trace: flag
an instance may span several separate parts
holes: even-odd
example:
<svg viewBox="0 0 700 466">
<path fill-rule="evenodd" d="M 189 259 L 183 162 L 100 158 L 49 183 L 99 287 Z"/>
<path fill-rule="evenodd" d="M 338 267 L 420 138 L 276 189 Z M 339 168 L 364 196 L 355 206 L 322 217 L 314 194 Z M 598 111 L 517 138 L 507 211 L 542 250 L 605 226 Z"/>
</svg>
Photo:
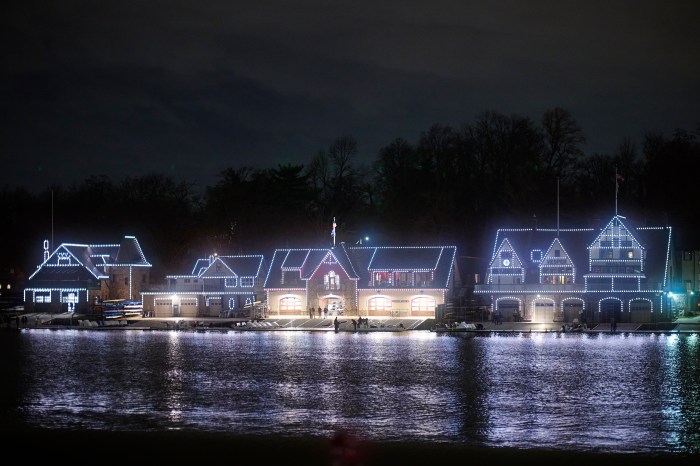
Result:
<svg viewBox="0 0 700 466">
<path fill-rule="evenodd" d="M 336 235 L 336 223 L 335 216 L 333 221 L 331 235 L 333 237 L 337 236 Z"/>
<path fill-rule="evenodd" d="M 624 177 L 618 173 L 616 171 L 616 197 L 619 190 L 619 183 L 624 181 Z"/>
</svg>

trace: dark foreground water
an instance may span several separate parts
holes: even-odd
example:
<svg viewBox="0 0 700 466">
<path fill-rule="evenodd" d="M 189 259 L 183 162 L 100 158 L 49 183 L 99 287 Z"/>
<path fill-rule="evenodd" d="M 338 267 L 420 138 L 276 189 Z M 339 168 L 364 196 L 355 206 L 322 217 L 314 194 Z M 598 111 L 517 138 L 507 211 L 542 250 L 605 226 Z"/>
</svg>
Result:
<svg viewBox="0 0 700 466">
<path fill-rule="evenodd" d="M 190 431 L 272 436 L 327 437 L 342 429 L 368 441 L 415 441 L 488 447 L 541 448 L 591 452 L 700 454 L 700 337 L 696 334 L 562 334 L 558 333 L 469 335 L 440 335 L 425 331 L 394 333 L 357 333 L 257 332 L 197 333 L 129 330 L 119 331 L 32 330 L 0 332 L 1 376 L 0 429 L 79 429 L 103 431 Z"/>
</svg>

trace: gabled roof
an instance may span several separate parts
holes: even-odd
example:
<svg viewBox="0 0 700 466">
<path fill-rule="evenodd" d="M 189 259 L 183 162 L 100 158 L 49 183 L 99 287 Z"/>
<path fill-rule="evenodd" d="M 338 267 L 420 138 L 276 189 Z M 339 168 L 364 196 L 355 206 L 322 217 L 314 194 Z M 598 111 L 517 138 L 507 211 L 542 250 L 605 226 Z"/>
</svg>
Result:
<svg viewBox="0 0 700 466">
<path fill-rule="evenodd" d="M 584 283 L 583 277 L 589 270 L 589 249 L 609 223 L 602 229 L 580 228 L 559 229 L 555 228 L 515 228 L 499 229 L 496 234 L 492 256 L 492 260 L 504 239 L 508 239 L 513 248 L 518 254 L 526 269 L 533 271 L 539 267 L 538 253 L 542 258 L 546 254 L 555 238 L 558 238 L 576 268 L 575 283 Z M 647 279 L 650 283 L 667 284 L 666 272 L 670 258 L 670 251 L 672 235 L 672 227 L 660 226 L 638 226 L 627 218 L 624 223 L 640 246 L 646 249 L 646 264 L 645 271 Z M 536 274 L 526 274 L 526 284 L 530 275 L 534 278 Z"/>
<path fill-rule="evenodd" d="M 45 287 L 53 283 L 65 286 L 64 282 L 69 281 L 83 282 L 90 279 L 95 282 L 108 277 L 106 266 L 139 266 L 148 267 L 152 265 L 147 262 L 135 237 L 126 235 L 120 244 L 102 244 L 90 245 L 86 244 L 64 243 L 55 249 L 28 279 L 34 285 L 40 281 Z"/>
<path fill-rule="evenodd" d="M 199 277 L 205 278 L 224 277 L 236 277 L 237 275 L 225 261 L 224 262 L 220 256 L 216 256 L 205 269 L 200 272 Z"/>
<path fill-rule="evenodd" d="M 204 259 L 198 259 L 196 260 L 193 268 L 191 273 L 188 275 L 193 276 L 199 276 L 209 267 L 210 263 L 210 259 L 206 259 L 202 258 Z"/>
<path fill-rule="evenodd" d="M 266 273 L 266 271 L 264 267 L 265 263 L 263 255 L 242 255 L 240 256 L 220 256 L 221 261 L 225 263 L 229 269 L 233 271 L 238 277 L 256 277 Z"/>
<path fill-rule="evenodd" d="M 266 274 L 264 255 L 220 256 L 216 255 L 209 258 L 201 258 L 196 260 L 193 268 L 191 274 L 179 275 L 167 275 L 166 278 L 196 278 L 219 277 L 227 276 L 234 277 L 257 277 Z M 214 270 L 217 264 L 224 268 L 219 271 Z"/>
<path fill-rule="evenodd" d="M 351 280 L 357 280 L 358 276 L 351 262 L 344 244 L 338 245 L 338 247 L 326 250 L 315 250 L 311 251 L 301 272 L 301 279 L 308 279 L 312 277 L 315 272 L 323 262 L 329 262 L 333 261 L 337 262 L 346 273 Z"/>
<path fill-rule="evenodd" d="M 308 255 L 304 265 L 300 270 L 300 277 L 303 279 L 308 279 L 312 277 L 315 272 L 323 262 L 330 263 L 341 263 L 333 250 L 311 250 Z M 350 275 L 351 279 L 352 275 Z"/>
<path fill-rule="evenodd" d="M 57 283 L 67 281 L 72 281 L 81 282 L 88 280 L 98 281 L 100 278 L 106 278 L 104 270 L 94 264 L 90 256 L 90 247 L 86 245 L 68 244 L 62 244 L 46 259 L 28 279 L 28 283 L 34 284 L 41 282 L 45 284 L 50 283 Z"/>
<path fill-rule="evenodd" d="M 284 257 L 283 262 L 281 266 L 284 269 L 301 269 L 306 262 L 309 255 L 315 252 L 319 254 L 319 251 L 310 249 L 309 250 L 303 249 L 287 249 Z"/>
<path fill-rule="evenodd" d="M 126 266 L 143 266 L 150 267 L 151 265 L 146 259 L 138 241 L 134 236 L 125 236 L 121 241 L 114 257 L 114 262 L 109 265 Z"/>
<path fill-rule="evenodd" d="M 517 252 L 510 243 L 509 238 L 504 238 L 502 241 L 500 246 L 494 251 L 490 264 L 491 267 L 497 267 L 500 265 L 496 262 L 497 260 L 497 256 L 504 251 L 508 251 L 512 252 L 512 258 L 513 262 L 511 266 L 514 267 L 522 267 L 522 262 Z"/>
<path fill-rule="evenodd" d="M 570 260 L 570 256 L 568 252 L 564 246 L 561 242 L 559 237 L 555 237 L 549 247 L 544 253 L 542 257 L 543 259 L 551 256 L 553 250 L 559 250 L 563 251 L 564 255 L 561 259 L 566 259 L 568 264 Z M 583 266 L 586 264 L 582 265 L 572 264 L 574 266 Z"/>
<path fill-rule="evenodd" d="M 456 258 L 456 246 L 432 246 L 409 247 L 354 247 L 348 248 L 349 254 L 353 258 L 353 262 L 361 277 L 358 283 L 358 288 L 371 288 L 371 274 L 376 271 L 429 271 L 433 273 L 434 277 L 435 288 L 449 288 Z"/>
<path fill-rule="evenodd" d="M 369 289 L 373 271 L 428 271 L 433 273 L 437 288 L 448 288 L 452 275 L 456 258 L 456 246 L 424 247 L 347 247 L 342 243 L 337 247 L 325 249 L 277 249 L 274 253 L 264 288 L 285 288 L 282 284 L 282 272 L 292 270 L 299 270 L 301 279 L 308 280 L 324 261 L 335 260 L 352 280 L 358 280 L 358 289 Z M 297 284 L 289 288 L 298 288 Z"/>
<path fill-rule="evenodd" d="M 442 250 L 441 248 L 411 247 L 396 248 L 379 247 L 374 249 L 375 251 L 367 268 L 374 271 L 387 270 L 434 270 L 439 260 Z"/>
<path fill-rule="evenodd" d="M 337 248 L 309 249 L 278 249 L 274 252 L 267 277 L 265 283 L 265 287 L 278 288 L 285 288 L 281 285 L 282 281 L 282 275 L 284 271 L 299 271 L 301 279 L 307 280 L 312 277 L 315 271 L 326 261 L 330 261 L 337 262 L 345 271 L 350 279 L 356 280 L 358 277 L 349 258 L 345 248 L 342 244 Z M 288 287 L 291 288 L 298 288 L 298 285 Z"/>
</svg>

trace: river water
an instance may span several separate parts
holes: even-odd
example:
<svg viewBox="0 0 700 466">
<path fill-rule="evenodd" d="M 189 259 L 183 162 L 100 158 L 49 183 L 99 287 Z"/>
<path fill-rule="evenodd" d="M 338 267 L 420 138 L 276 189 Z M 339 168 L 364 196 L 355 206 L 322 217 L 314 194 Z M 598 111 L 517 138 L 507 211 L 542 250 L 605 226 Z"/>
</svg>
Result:
<svg viewBox="0 0 700 466">
<path fill-rule="evenodd" d="M 0 429 L 28 428 L 151 431 L 185 430 L 326 438 L 341 429 L 366 439 L 381 441 L 424 441 L 469 445 L 632 453 L 700 453 L 700 336 L 696 334 L 583 334 L 539 333 L 442 335 L 426 331 L 357 333 L 231 331 L 227 333 L 129 330 L 97 331 L 33 329 L 0 333 L 1 376 Z"/>
</svg>

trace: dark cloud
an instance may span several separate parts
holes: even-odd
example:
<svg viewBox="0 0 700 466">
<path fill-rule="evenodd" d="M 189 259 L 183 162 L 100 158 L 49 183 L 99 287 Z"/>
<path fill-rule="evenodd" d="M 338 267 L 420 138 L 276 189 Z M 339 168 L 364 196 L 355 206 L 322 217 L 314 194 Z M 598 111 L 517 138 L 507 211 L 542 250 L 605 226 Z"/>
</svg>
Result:
<svg viewBox="0 0 700 466">
<path fill-rule="evenodd" d="M 261 2 L 165 0 L 137 1 L 12 1 L 2 19 L 2 163 L 0 184 L 44 186 L 50 183 L 79 182 L 93 174 L 106 174 L 115 179 L 157 171 L 202 185 L 215 182 L 217 174 L 226 167 L 252 166 L 265 168 L 287 163 L 303 164 L 338 136 L 351 135 L 358 139 L 362 161 L 372 160 L 381 146 L 400 136 L 412 142 L 433 123 L 458 125 L 469 122 L 484 109 L 538 118 L 546 108 L 565 107 L 581 123 L 588 140 L 586 152 L 611 152 L 627 136 L 639 142 L 645 130 L 669 134 L 676 128 L 694 130 L 698 123 L 700 63 L 698 59 L 700 3 L 684 1 L 607 1 L 603 2 L 511 1 L 482 2 L 462 1 L 265 1 Z"/>
</svg>

